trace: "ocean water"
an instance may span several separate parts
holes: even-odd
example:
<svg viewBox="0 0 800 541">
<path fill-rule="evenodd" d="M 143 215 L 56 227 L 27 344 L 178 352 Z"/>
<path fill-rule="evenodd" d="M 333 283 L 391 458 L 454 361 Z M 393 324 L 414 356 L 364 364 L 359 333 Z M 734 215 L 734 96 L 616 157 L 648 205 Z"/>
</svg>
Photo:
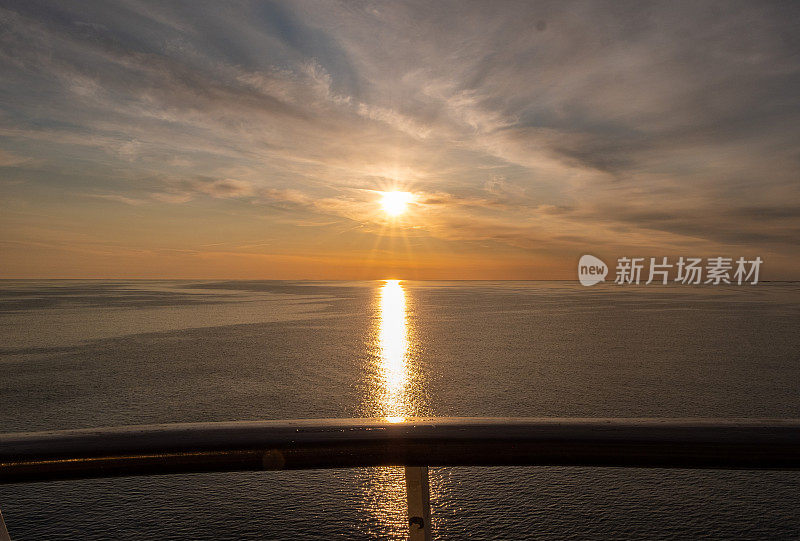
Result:
<svg viewBox="0 0 800 541">
<path fill-rule="evenodd" d="M 582 286 L 564 282 L 368 282 L 0 281 L 0 432 L 171 422 L 381 416 L 800 417 L 800 283 L 769 283 L 737 287 Z M 395 468 L 180 475 L 0 486 L 0 508 L 14 540 L 103 539 L 403 539 L 405 531 L 405 500 L 402 470 Z M 493 468 L 431 468 L 434 533 L 440 539 L 800 538 L 800 472 L 687 471 L 650 469 L 497 467 Z"/>
</svg>

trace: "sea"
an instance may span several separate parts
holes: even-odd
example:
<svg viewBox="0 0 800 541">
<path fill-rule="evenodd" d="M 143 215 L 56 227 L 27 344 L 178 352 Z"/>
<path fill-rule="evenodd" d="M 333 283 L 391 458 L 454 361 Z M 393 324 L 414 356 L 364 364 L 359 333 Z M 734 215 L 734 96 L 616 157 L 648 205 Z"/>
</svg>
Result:
<svg viewBox="0 0 800 541">
<path fill-rule="evenodd" d="M 600 284 L 586 288 L 576 282 L 404 281 L 322 282 L 306 281 L 0 281 L 0 433 L 174 422 L 415 416 L 799 418 L 800 409 L 800 283 L 772 282 L 738 286 L 630 285 Z M 403 539 L 407 531 L 403 469 L 389 467 L 277 472 L 213 473 L 0 485 L 0 508 L 13 540 L 74 540 Z M 800 539 L 800 472 L 560 467 L 437 467 L 430 470 L 434 537 L 447 539 Z"/>
</svg>

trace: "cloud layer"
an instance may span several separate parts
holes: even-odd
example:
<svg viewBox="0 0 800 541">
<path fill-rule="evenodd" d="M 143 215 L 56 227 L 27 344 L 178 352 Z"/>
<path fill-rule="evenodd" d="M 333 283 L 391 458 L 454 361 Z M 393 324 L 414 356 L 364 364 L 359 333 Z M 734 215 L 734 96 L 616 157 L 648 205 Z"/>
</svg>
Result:
<svg viewBox="0 0 800 541">
<path fill-rule="evenodd" d="M 0 2 L 0 171 L 3 196 L 3 248 L 16 274 L 35 273 L 44 256 L 34 262 L 21 246 L 68 251 L 95 249 L 152 253 L 167 249 L 203 254 L 209 242 L 246 257 L 349 257 L 375 269 L 414 268 L 422 278 L 427 260 L 446 276 L 447 262 L 430 254 L 450 254 L 453 275 L 473 261 L 474 277 L 570 278 L 576 258 L 591 249 L 603 255 L 762 255 L 777 277 L 797 278 L 800 259 L 800 7 L 784 3 L 501 2 L 284 2 L 87 2 L 69 4 Z M 395 188 L 416 193 L 410 213 L 391 225 L 379 211 L 376 192 Z M 303 274 L 329 276 L 318 264 L 300 262 Z"/>
</svg>

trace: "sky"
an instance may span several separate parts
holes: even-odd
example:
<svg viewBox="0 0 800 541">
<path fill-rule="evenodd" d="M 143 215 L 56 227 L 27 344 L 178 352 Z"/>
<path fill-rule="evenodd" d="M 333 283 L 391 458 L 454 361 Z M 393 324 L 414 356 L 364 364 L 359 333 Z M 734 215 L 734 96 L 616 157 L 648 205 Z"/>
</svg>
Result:
<svg viewBox="0 0 800 541">
<path fill-rule="evenodd" d="M 762 279 L 800 279 L 800 4 L 789 2 L 333 2 L 40 2 L 0 2 L 0 278 L 495 279 L 574 279 L 579 256 L 590 253 L 612 264 L 618 257 L 762 257 Z M 413 198 L 404 214 L 391 218 L 380 208 L 381 191 L 409 191 Z"/>
</svg>

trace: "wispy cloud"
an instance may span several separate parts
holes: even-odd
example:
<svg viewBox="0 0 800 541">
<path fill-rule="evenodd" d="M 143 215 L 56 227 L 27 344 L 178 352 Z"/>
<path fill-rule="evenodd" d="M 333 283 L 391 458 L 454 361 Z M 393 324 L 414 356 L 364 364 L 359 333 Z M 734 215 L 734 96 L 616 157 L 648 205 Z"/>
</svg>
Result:
<svg viewBox="0 0 800 541">
<path fill-rule="evenodd" d="M 16 154 L 16 153 L 0 149 L 0 167 L 11 167 L 20 166 L 32 163 L 33 159 L 22 156 Z"/>
<path fill-rule="evenodd" d="M 88 197 L 110 201 L 124 204 L 132 206 L 137 206 L 145 203 L 145 200 L 132 198 L 116 194 L 87 194 Z"/>
<path fill-rule="evenodd" d="M 330 229 L 329 241 L 345 251 L 366 240 L 361 235 L 414 235 L 499 254 L 508 248 L 565 262 L 583 248 L 631 249 L 768 250 L 787 261 L 799 259 L 800 207 L 800 66 L 796 25 L 800 10 L 792 4 L 748 3 L 505 2 L 499 6 L 485 2 L 234 3 L 221 10 L 214 2 L 168 3 L 123 1 L 57 5 L 32 1 L 0 5 L 0 93 L 3 97 L 0 166 L 15 171 L 0 188 L 35 206 L 44 188 L 63 194 L 67 205 L 91 198 L 145 212 L 166 205 L 215 205 L 246 220 L 269 219 L 287 246 L 315 247 L 301 229 Z M 417 194 L 409 216 L 388 229 L 374 201 L 376 192 L 395 186 Z M 179 247 L 193 223 L 185 222 L 164 233 Z M 244 238 L 235 246 L 257 246 L 243 222 Z"/>
</svg>

